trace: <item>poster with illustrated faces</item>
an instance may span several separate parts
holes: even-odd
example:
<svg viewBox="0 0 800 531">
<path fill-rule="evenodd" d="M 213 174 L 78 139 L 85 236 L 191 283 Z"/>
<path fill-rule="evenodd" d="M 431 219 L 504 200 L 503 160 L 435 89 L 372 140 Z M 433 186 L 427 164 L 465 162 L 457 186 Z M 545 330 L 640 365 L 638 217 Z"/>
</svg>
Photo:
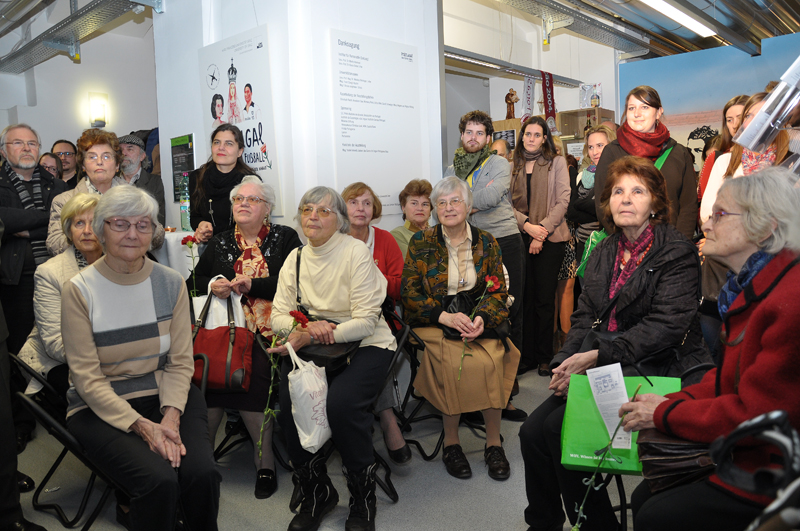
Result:
<svg viewBox="0 0 800 531">
<path fill-rule="evenodd" d="M 212 133 L 222 124 L 235 125 L 242 132 L 243 145 L 242 160 L 255 171 L 263 181 L 273 187 L 276 197 L 276 205 L 271 214 L 282 217 L 284 211 L 280 171 L 280 159 L 277 153 L 267 32 L 265 25 L 201 48 L 198 53 L 205 129 L 203 140 L 210 149 Z M 234 135 L 229 130 L 219 134 L 227 137 Z"/>
</svg>

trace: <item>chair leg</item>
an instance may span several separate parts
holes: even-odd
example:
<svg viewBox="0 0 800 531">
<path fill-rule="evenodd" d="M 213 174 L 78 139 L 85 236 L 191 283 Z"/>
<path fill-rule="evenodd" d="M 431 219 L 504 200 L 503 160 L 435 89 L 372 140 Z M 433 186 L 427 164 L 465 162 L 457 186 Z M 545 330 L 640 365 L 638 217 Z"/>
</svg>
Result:
<svg viewBox="0 0 800 531">
<path fill-rule="evenodd" d="M 397 503 L 399 499 L 399 495 L 396 490 L 391 479 L 391 470 L 388 464 L 377 451 L 373 452 L 375 460 L 379 467 L 383 467 L 386 472 L 383 478 L 376 474 L 376 482 L 387 495 L 395 503 Z"/>
<path fill-rule="evenodd" d="M 84 525 L 80 531 L 88 531 L 88 530 L 94 522 L 99 514 L 106 504 L 109 496 L 113 488 L 111 485 L 107 485 L 102 495 L 95 508 L 92 512 Z"/>
<path fill-rule="evenodd" d="M 96 474 L 92 473 L 86 487 L 79 507 L 74 517 L 70 519 L 63 510 L 60 505 L 53 503 L 40 503 L 39 499 L 46 486 L 65 457 L 69 450 L 65 447 L 60 454 L 44 478 L 35 492 L 33 497 L 32 504 L 35 510 L 42 511 L 53 510 L 57 517 L 64 527 L 71 528 L 76 526 L 83 516 L 96 479 Z"/>
<path fill-rule="evenodd" d="M 218 460 L 234 448 L 239 445 L 250 440 L 249 435 L 244 427 L 244 421 L 240 418 L 231 430 L 224 438 L 216 448 L 214 452 L 214 459 Z M 244 430 L 244 434 L 240 438 L 233 441 L 228 444 L 229 440 L 237 433 L 241 432 L 241 430 Z"/>
<path fill-rule="evenodd" d="M 620 501 L 620 531 L 627 531 L 627 515 L 628 505 L 625 492 L 623 480 L 621 475 L 617 474 L 615 477 L 619 495 Z"/>
</svg>

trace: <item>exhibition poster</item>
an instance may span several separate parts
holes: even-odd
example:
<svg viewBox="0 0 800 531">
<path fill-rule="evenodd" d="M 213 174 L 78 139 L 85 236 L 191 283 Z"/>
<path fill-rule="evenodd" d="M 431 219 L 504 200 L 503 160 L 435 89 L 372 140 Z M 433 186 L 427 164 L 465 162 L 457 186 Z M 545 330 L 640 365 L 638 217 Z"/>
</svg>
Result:
<svg viewBox="0 0 800 531">
<path fill-rule="evenodd" d="M 255 170 L 264 182 L 272 186 L 276 195 L 276 205 L 272 213 L 277 216 L 283 215 L 283 198 L 279 167 L 280 157 L 276 150 L 275 131 L 267 32 L 266 26 L 261 26 L 202 48 L 198 51 L 205 130 L 204 140 L 209 143 L 212 132 L 223 123 L 234 124 L 243 132 L 245 145 L 243 155 L 244 162 Z"/>
</svg>

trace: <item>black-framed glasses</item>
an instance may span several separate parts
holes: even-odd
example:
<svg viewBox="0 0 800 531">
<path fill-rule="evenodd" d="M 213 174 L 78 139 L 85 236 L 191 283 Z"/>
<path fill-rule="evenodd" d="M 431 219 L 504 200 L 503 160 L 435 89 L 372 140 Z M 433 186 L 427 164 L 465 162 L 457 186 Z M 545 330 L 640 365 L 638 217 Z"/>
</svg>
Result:
<svg viewBox="0 0 800 531">
<path fill-rule="evenodd" d="M 715 226 L 723 216 L 739 216 L 743 214 L 739 213 L 732 213 L 720 210 L 711 214 L 710 219 Z"/>
<path fill-rule="evenodd" d="M 453 208 L 457 208 L 460 203 L 465 203 L 464 199 L 457 198 L 453 198 L 448 201 L 443 200 L 437 201 L 436 206 L 440 209 L 446 208 L 448 205 Z"/>
<path fill-rule="evenodd" d="M 267 201 L 257 196 L 247 196 L 237 195 L 232 198 L 232 203 L 235 205 L 239 205 L 244 203 L 251 204 L 267 203 Z"/>
<path fill-rule="evenodd" d="M 75 156 L 75 152 L 55 152 L 54 154 L 61 158 L 70 158 Z"/>
<path fill-rule="evenodd" d="M 303 217 L 310 217 L 315 210 L 320 218 L 326 218 L 333 214 L 333 210 L 329 208 L 323 207 L 316 207 L 306 206 L 298 210 Z"/>
<path fill-rule="evenodd" d="M 54 174 L 57 172 L 57 168 L 56 166 L 48 165 L 41 164 L 41 166 L 49 172 L 53 174 Z"/>
<path fill-rule="evenodd" d="M 146 234 L 152 233 L 154 226 L 152 222 L 148 220 L 143 220 L 134 224 L 124 219 L 115 218 L 105 221 L 114 232 L 127 232 L 133 224 L 139 233 Z"/>
</svg>

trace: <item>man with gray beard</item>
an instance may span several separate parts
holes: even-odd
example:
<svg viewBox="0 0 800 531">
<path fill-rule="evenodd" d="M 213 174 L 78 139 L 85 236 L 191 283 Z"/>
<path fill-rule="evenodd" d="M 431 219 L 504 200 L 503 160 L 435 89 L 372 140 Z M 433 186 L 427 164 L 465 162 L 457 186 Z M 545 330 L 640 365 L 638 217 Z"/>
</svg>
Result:
<svg viewBox="0 0 800 531">
<path fill-rule="evenodd" d="M 143 140 L 134 135 L 126 135 L 119 138 L 119 142 L 123 157 L 120 167 L 121 172 L 127 182 L 150 193 L 157 200 L 159 208 L 158 220 L 161 225 L 165 225 L 165 196 L 163 182 L 159 176 L 151 175 L 144 167 L 150 168 L 150 162 L 147 158 Z"/>
</svg>

